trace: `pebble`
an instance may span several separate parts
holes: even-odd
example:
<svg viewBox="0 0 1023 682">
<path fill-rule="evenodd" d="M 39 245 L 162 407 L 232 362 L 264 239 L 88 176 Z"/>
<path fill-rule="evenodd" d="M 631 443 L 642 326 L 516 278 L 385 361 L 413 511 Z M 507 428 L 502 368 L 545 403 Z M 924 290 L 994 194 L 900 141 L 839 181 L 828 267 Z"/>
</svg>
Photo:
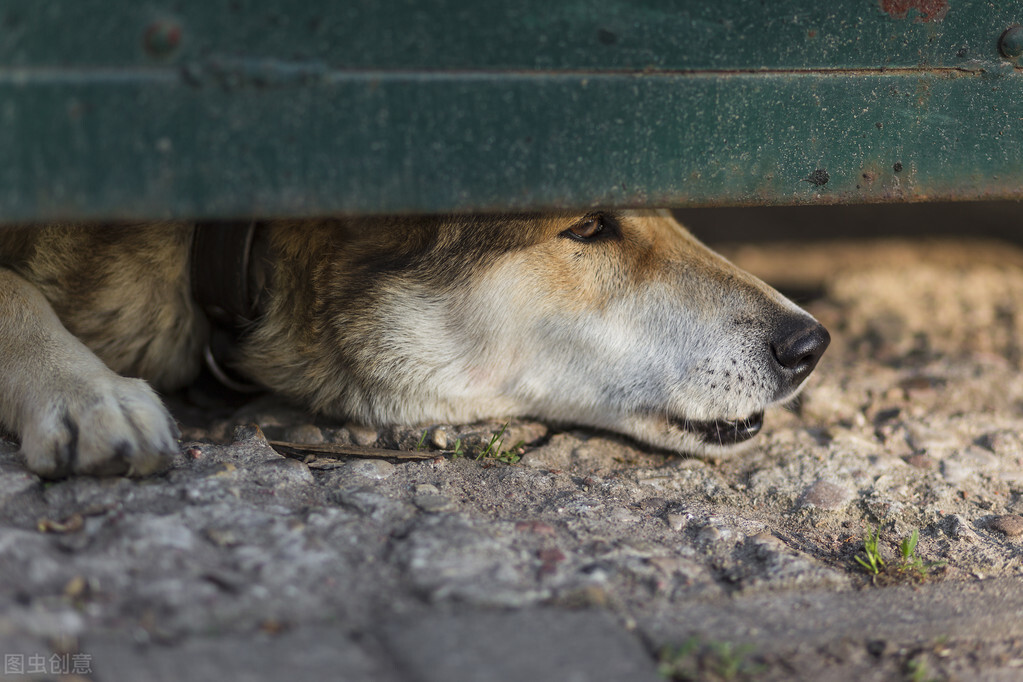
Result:
<svg viewBox="0 0 1023 682">
<path fill-rule="evenodd" d="M 221 547 L 233 547 L 241 544 L 239 539 L 235 532 L 229 528 L 225 529 L 215 528 L 208 528 L 205 532 L 206 537 L 215 545 Z"/>
<path fill-rule="evenodd" d="M 308 466 L 300 461 L 291 459 L 265 461 L 253 470 L 255 480 L 268 487 L 291 484 L 312 484 L 315 480 Z"/>
<path fill-rule="evenodd" d="M 363 459 L 350 462 L 346 469 L 351 473 L 366 478 L 376 480 L 382 480 L 391 476 L 395 471 L 395 465 L 385 460 L 373 459 Z"/>
<path fill-rule="evenodd" d="M 311 444 L 318 444 L 326 442 L 322 430 L 313 424 L 302 424 L 286 429 L 284 436 L 285 440 L 296 443 Z"/>
<path fill-rule="evenodd" d="M 435 427 L 430 434 L 430 443 L 435 449 L 442 450 L 447 450 L 449 441 L 447 429 L 443 427 Z"/>
<path fill-rule="evenodd" d="M 429 484 L 420 484 L 415 487 L 413 499 L 413 504 L 424 512 L 440 512 L 453 510 L 456 506 L 454 501 L 446 496 L 440 494 L 436 486 Z"/>
<path fill-rule="evenodd" d="M 4 501 L 15 496 L 40 484 L 40 479 L 35 475 L 19 466 L 11 466 L 5 465 L 0 468 L 0 501 Z"/>
<path fill-rule="evenodd" d="M 544 424 L 537 422 L 524 421 L 511 423 L 507 428 L 503 436 L 504 445 L 509 447 L 521 441 L 526 444 L 531 444 L 545 437 L 548 433 L 548 427 Z"/>
<path fill-rule="evenodd" d="M 355 443 L 361 446 L 368 447 L 375 444 L 379 436 L 377 430 L 372 428 L 359 425 L 349 424 L 346 427 L 350 433 Z"/>
<path fill-rule="evenodd" d="M 667 500 L 662 497 L 649 497 L 642 500 L 640 503 L 641 508 L 646 512 L 655 514 L 667 506 Z"/>
<path fill-rule="evenodd" d="M 673 513 L 668 513 L 665 518 L 667 525 L 674 531 L 680 531 L 686 527 L 687 523 L 687 516 L 683 514 Z"/>
<path fill-rule="evenodd" d="M 234 430 L 233 437 L 234 442 L 251 441 L 255 441 L 261 443 L 267 442 L 265 435 L 259 425 L 254 423 L 251 423 L 239 426 Z"/>
<path fill-rule="evenodd" d="M 714 526 L 706 526 L 698 532 L 698 541 L 702 543 L 717 543 L 725 539 L 725 534 L 718 528 Z"/>
<path fill-rule="evenodd" d="M 837 510 L 846 506 L 853 498 L 853 493 L 845 487 L 823 480 L 819 480 L 804 490 L 800 506 L 805 508 L 812 507 L 827 510 Z"/>
<path fill-rule="evenodd" d="M 942 528 L 947 535 L 952 539 L 972 543 L 978 541 L 978 536 L 965 518 L 958 514 L 954 514 L 947 517 L 942 524 Z"/>
<path fill-rule="evenodd" d="M 996 516 L 989 524 L 992 529 L 999 531 L 1010 537 L 1015 537 L 1023 535 L 1023 517 L 1013 514 Z"/>
<path fill-rule="evenodd" d="M 930 470 L 935 468 L 937 464 L 933 458 L 926 454 L 914 454 L 905 458 L 906 463 L 915 468 L 927 470 Z"/>
<path fill-rule="evenodd" d="M 915 450 L 940 454 L 951 450 L 962 444 L 956 435 L 938 430 L 917 422 L 907 422 L 907 429 L 910 443 Z"/>
<path fill-rule="evenodd" d="M 787 545 L 780 539 L 768 531 L 763 531 L 750 538 L 750 541 L 757 546 L 773 551 L 782 551 L 788 549 Z"/>
<path fill-rule="evenodd" d="M 998 455 L 1002 457 L 1011 457 L 1016 458 L 1023 457 L 1023 445 L 1019 436 L 1012 432 L 1002 432 L 989 433 L 984 439 L 989 448 Z"/>
<path fill-rule="evenodd" d="M 451 499 L 441 495 L 416 495 L 413 501 L 416 506 L 423 511 L 428 512 L 435 512 L 448 511 L 455 508 L 455 504 Z"/>
<path fill-rule="evenodd" d="M 640 515 L 630 509 L 618 507 L 612 510 L 609 516 L 611 520 L 621 523 L 632 524 L 640 521 Z"/>
</svg>

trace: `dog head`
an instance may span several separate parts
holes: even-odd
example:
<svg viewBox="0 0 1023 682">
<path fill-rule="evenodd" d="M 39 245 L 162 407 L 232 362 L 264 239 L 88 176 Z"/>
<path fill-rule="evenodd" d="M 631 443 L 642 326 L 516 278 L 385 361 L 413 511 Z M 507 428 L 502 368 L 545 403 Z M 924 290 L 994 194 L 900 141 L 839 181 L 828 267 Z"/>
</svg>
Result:
<svg viewBox="0 0 1023 682">
<path fill-rule="evenodd" d="M 278 295 L 263 328 L 253 335 L 246 362 L 250 373 L 271 387 L 304 399 L 323 412 L 371 423 L 465 422 L 485 418 L 523 416 L 608 429 L 669 450 L 716 455 L 730 452 L 759 432 L 765 408 L 794 398 L 829 343 L 828 333 L 818 322 L 774 290 L 703 246 L 664 210 L 575 214 L 368 220 L 323 227 L 328 246 L 320 246 L 312 271 L 275 286 L 296 292 L 290 297 Z M 290 243 L 312 238 L 306 233 L 279 231 L 277 250 L 300 250 Z M 302 331 L 295 331 L 295 310 L 312 312 Z"/>
</svg>

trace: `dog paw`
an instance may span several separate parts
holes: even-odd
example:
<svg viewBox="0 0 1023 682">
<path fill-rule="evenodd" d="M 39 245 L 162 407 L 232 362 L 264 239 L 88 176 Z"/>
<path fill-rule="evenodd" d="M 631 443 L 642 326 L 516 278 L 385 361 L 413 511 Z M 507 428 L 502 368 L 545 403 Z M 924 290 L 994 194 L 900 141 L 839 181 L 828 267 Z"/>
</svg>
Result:
<svg viewBox="0 0 1023 682">
<path fill-rule="evenodd" d="M 34 413 L 32 423 L 26 425 L 22 432 L 22 450 L 29 468 L 44 477 L 60 477 L 73 474 L 146 476 L 169 466 L 170 456 L 178 450 L 176 439 L 179 435 L 177 426 L 156 394 L 144 381 L 111 374 L 98 381 L 94 379 L 76 387 L 66 387 L 55 393 L 47 407 Z"/>
</svg>

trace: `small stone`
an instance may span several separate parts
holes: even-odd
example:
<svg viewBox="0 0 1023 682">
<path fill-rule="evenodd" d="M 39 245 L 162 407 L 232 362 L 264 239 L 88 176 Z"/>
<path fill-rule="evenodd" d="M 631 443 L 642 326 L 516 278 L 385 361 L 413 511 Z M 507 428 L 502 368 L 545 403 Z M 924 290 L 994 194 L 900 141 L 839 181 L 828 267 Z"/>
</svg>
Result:
<svg viewBox="0 0 1023 682">
<path fill-rule="evenodd" d="M 845 487 L 823 480 L 818 480 L 804 491 L 800 505 L 802 507 L 813 507 L 826 510 L 838 510 L 847 505 L 853 497 L 852 492 Z"/>
<path fill-rule="evenodd" d="M 666 522 L 671 530 L 678 532 L 685 528 L 687 524 L 687 519 L 686 515 L 675 513 L 668 513 L 665 517 Z"/>
<path fill-rule="evenodd" d="M 430 434 L 430 443 L 435 449 L 442 450 L 447 450 L 449 441 L 447 429 L 443 427 L 435 427 Z"/>
<path fill-rule="evenodd" d="M 926 454 L 914 454 L 905 458 L 906 463 L 913 467 L 920 469 L 929 470 L 934 469 L 937 465 L 936 461 L 931 457 Z"/>
<path fill-rule="evenodd" d="M 999 531 L 1010 537 L 1015 537 L 1023 535 L 1023 517 L 1013 514 L 1009 514 L 996 517 L 990 521 L 990 527 L 995 530 Z"/>
<path fill-rule="evenodd" d="M 721 541 L 725 538 L 725 534 L 717 527 L 708 525 L 701 529 L 698 534 L 698 540 L 703 543 L 713 544 Z"/>
<path fill-rule="evenodd" d="M 284 434 L 285 440 L 296 443 L 311 444 L 319 444 L 325 442 L 324 434 L 317 426 L 310 424 L 302 424 L 287 429 Z"/>
<path fill-rule="evenodd" d="M 511 423 L 506 430 L 503 439 L 506 446 L 510 446 L 516 443 L 521 442 L 528 445 L 536 442 L 547 436 L 548 432 L 548 428 L 544 423 L 527 421 Z"/>
<path fill-rule="evenodd" d="M 775 551 L 779 551 L 787 549 L 787 545 L 780 539 L 768 531 L 764 531 L 751 537 L 750 540 L 759 547 Z"/>
<path fill-rule="evenodd" d="M 977 541 L 978 537 L 965 518 L 957 514 L 953 514 L 945 518 L 941 525 L 942 530 L 952 539 L 972 543 Z"/>
<path fill-rule="evenodd" d="M 212 528 L 208 528 L 205 532 L 206 537 L 215 545 L 221 547 L 233 547 L 241 544 L 239 539 L 233 530 L 229 529 Z"/>
<path fill-rule="evenodd" d="M 910 444 L 915 450 L 940 455 L 949 452 L 962 445 L 961 441 L 955 434 L 947 433 L 917 422 L 907 422 L 907 428 Z"/>
<path fill-rule="evenodd" d="M 655 514 L 667 506 L 667 500 L 662 497 L 650 497 L 643 499 L 640 503 L 640 505 L 644 511 Z"/>
<path fill-rule="evenodd" d="M 985 446 L 1001 457 L 1007 458 L 1010 457 L 1016 458 L 1023 457 L 1023 444 L 1019 435 L 1013 432 L 1000 431 L 986 435 L 982 440 Z"/>
<path fill-rule="evenodd" d="M 636 523 L 640 521 L 640 515 L 630 509 L 618 507 L 612 510 L 609 515 L 611 520 L 621 523 L 630 524 Z"/>
<path fill-rule="evenodd" d="M 567 434 L 557 434 L 545 445 L 526 452 L 520 461 L 521 465 L 534 469 L 549 470 L 562 470 L 572 468 L 571 454 L 576 442 Z"/>
<path fill-rule="evenodd" d="M 237 427 L 233 434 L 233 438 L 234 442 L 251 441 L 255 441 L 266 444 L 267 440 L 262 430 L 258 424 L 251 423 L 243 425 Z"/>
<path fill-rule="evenodd" d="M 292 459 L 266 461 L 253 469 L 254 476 L 257 482 L 268 487 L 274 487 L 291 484 L 313 484 L 315 480 L 308 466 L 303 462 Z"/>
<path fill-rule="evenodd" d="M 413 500 L 414 505 L 425 512 L 437 512 L 453 510 L 456 506 L 454 501 L 440 493 L 436 486 L 429 484 L 416 484 Z"/>
<path fill-rule="evenodd" d="M 414 504 L 423 511 L 428 512 L 438 512 L 452 510 L 455 506 L 452 500 L 442 495 L 419 495 L 414 498 Z"/>
<path fill-rule="evenodd" d="M 356 444 L 366 447 L 374 445 L 377 441 L 379 436 L 377 430 L 370 427 L 359 425 L 349 424 L 345 426 L 351 434 L 352 438 Z"/>
<path fill-rule="evenodd" d="M 15 496 L 40 484 L 40 479 L 35 475 L 19 466 L 15 467 L 5 465 L 0 467 L 0 501 L 4 501 Z"/>
<path fill-rule="evenodd" d="M 391 476 L 395 470 L 395 465 L 384 460 L 372 459 L 362 459 L 351 462 L 346 469 L 353 474 L 366 478 L 376 480 L 382 480 Z"/>
</svg>

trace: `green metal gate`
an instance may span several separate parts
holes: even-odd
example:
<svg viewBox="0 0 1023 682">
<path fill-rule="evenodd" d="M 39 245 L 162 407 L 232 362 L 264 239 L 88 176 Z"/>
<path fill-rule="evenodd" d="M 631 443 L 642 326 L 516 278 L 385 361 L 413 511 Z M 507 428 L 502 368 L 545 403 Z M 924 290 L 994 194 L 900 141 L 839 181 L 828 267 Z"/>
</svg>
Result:
<svg viewBox="0 0 1023 682">
<path fill-rule="evenodd" d="M 1023 0 L 870 0 L 566 1 L 398 0 L 331 2 L 324 0 L 222 0 L 141 3 L 136 0 L 3 0 L 0 11 L 0 221 L 293 215 L 496 210 L 604 205 L 653 206 L 825 203 L 1023 197 Z"/>
</svg>

